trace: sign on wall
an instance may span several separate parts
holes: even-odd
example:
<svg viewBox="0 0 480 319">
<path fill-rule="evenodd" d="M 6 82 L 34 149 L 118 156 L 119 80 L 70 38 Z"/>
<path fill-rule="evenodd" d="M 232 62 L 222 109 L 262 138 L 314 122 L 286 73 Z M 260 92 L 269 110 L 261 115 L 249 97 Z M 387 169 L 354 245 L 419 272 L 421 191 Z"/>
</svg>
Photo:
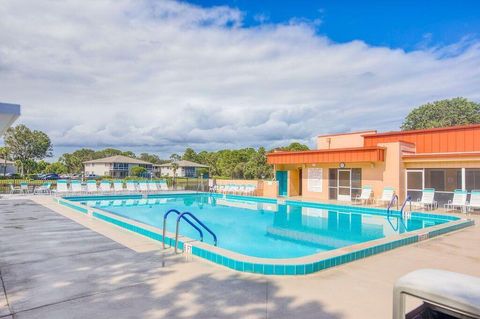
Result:
<svg viewBox="0 0 480 319">
<path fill-rule="evenodd" d="M 308 168 L 307 173 L 308 183 L 308 187 L 307 187 L 309 192 L 322 192 L 323 190 L 323 169 L 321 168 Z"/>
</svg>

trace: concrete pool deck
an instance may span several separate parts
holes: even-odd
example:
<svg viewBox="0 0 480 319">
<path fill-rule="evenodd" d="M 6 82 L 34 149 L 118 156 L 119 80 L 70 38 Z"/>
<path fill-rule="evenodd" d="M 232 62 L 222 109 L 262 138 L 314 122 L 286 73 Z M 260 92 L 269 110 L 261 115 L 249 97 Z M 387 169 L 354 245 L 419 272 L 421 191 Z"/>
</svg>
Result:
<svg viewBox="0 0 480 319">
<path fill-rule="evenodd" d="M 407 272 L 421 268 L 435 268 L 456 271 L 480 277 L 480 216 L 468 215 L 477 222 L 475 226 L 310 275 L 297 277 L 270 277 L 235 272 L 212 263 L 172 254 L 171 250 L 162 251 L 159 244 L 111 225 L 78 213 L 54 203 L 50 197 L 36 196 L 0 201 L 0 270 L 3 288 L 0 293 L 0 318 L 225 318 L 390 318 L 392 309 L 392 290 L 394 281 Z"/>
</svg>

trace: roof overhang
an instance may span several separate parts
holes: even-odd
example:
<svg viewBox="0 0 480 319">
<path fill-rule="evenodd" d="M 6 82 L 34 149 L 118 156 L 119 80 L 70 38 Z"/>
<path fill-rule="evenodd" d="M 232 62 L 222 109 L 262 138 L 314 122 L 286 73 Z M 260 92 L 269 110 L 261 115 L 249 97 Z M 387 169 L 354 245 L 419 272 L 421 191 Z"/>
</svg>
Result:
<svg viewBox="0 0 480 319">
<path fill-rule="evenodd" d="M 3 135 L 5 133 L 6 129 L 10 127 L 20 115 L 20 105 L 16 104 L 2 103 L 0 103 L 0 135 Z"/>
<path fill-rule="evenodd" d="M 383 162 L 385 159 L 385 147 L 362 147 L 360 148 L 347 148 L 339 149 L 319 150 L 295 152 L 276 152 L 267 154 L 267 159 L 269 164 L 302 164 L 325 163 L 338 163 L 343 162 L 347 163 L 370 162 Z"/>
<path fill-rule="evenodd" d="M 451 152 L 447 153 L 426 153 L 408 154 L 404 154 L 401 159 L 405 162 L 427 162 L 425 161 L 432 162 L 439 161 L 443 162 L 448 161 L 480 161 L 480 152 Z"/>
</svg>

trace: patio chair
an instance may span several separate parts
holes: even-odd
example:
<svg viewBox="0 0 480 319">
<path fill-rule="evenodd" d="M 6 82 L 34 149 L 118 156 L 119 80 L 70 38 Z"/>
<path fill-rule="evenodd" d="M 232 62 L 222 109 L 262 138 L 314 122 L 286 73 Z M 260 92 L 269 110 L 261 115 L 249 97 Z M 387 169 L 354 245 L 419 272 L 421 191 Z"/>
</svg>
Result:
<svg viewBox="0 0 480 319">
<path fill-rule="evenodd" d="M 467 203 L 467 191 L 464 191 L 460 189 L 455 189 L 453 199 L 448 201 L 448 203 L 444 205 L 445 210 L 454 210 L 457 208 L 461 210 L 462 212 L 466 211 Z"/>
<path fill-rule="evenodd" d="M 87 192 L 90 193 L 98 193 L 98 191 L 97 182 L 94 180 L 91 180 L 87 181 Z"/>
<path fill-rule="evenodd" d="M 163 191 L 168 191 L 169 189 L 166 181 L 164 180 L 162 181 L 160 181 L 160 189 Z"/>
<path fill-rule="evenodd" d="M 22 182 L 21 181 L 20 186 L 21 193 L 26 194 L 28 194 L 30 192 L 28 183 L 26 182 Z"/>
<path fill-rule="evenodd" d="M 382 205 L 386 206 L 387 205 L 391 202 L 394 195 L 395 195 L 395 191 L 393 187 L 385 187 L 383 190 L 382 195 L 380 199 L 378 199 L 378 202 Z"/>
<path fill-rule="evenodd" d="M 151 192 L 156 192 L 160 189 L 158 189 L 156 181 L 150 181 L 147 183 L 148 189 Z"/>
<path fill-rule="evenodd" d="M 81 182 L 78 180 L 72 180 L 70 184 L 71 190 L 74 193 L 82 193 L 83 191 Z"/>
<path fill-rule="evenodd" d="M 137 190 L 136 186 L 137 182 L 132 180 L 130 180 L 126 182 L 126 185 L 127 191 L 132 192 L 136 192 Z"/>
<path fill-rule="evenodd" d="M 373 191 L 371 186 L 364 186 L 363 185 L 361 194 L 359 196 L 355 196 L 353 199 L 353 203 L 367 204 L 371 202 L 373 202 Z"/>
<path fill-rule="evenodd" d="M 143 192 L 147 192 L 149 191 L 148 186 L 146 181 L 140 181 L 138 185 L 139 187 L 139 191 Z"/>
<path fill-rule="evenodd" d="M 14 185 L 10 183 L 9 185 L 10 189 L 10 194 L 15 194 L 16 192 L 21 193 L 22 191 L 20 187 L 21 186 L 14 186 Z"/>
<path fill-rule="evenodd" d="M 437 207 L 437 203 L 434 199 L 435 193 L 435 189 L 433 188 L 427 188 L 422 190 L 422 197 L 416 202 L 412 202 L 412 203 L 415 207 L 423 209 L 427 209 L 429 208 L 432 210 L 436 208 Z"/>
<path fill-rule="evenodd" d="M 51 194 L 51 183 L 49 182 L 44 182 L 43 184 L 34 188 L 34 194 Z"/>
<path fill-rule="evenodd" d="M 471 193 L 470 200 L 467 205 L 467 210 L 470 211 L 476 209 L 480 209 L 480 190 L 472 190 Z"/>
<path fill-rule="evenodd" d="M 112 191 L 112 185 L 110 181 L 101 181 L 100 186 L 100 191 L 106 193 L 108 193 Z"/>
<path fill-rule="evenodd" d="M 118 180 L 113 183 L 114 189 L 114 190 L 116 193 L 120 193 L 124 191 L 124 189 L 123 182 L 119 180 Z"/>
<path fill-rule="evenodd" d="M 69 193 L 70 191 L 68 184 L 66 180 L 58 180 L 56 184 L 56 188 L 55 192 L 60 194 L 63 193 Z"/>
</svg>

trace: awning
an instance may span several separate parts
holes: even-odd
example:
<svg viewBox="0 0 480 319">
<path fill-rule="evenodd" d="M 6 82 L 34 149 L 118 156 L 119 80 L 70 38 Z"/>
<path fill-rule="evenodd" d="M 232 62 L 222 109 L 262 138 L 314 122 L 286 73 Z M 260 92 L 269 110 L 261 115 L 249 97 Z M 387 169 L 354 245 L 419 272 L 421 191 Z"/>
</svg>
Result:
<svg viewBox="0 0 480 319">
<path fill-rule="evenodd" d="M 385 147 L 362 147 L 360 148 L 348 148 L 340 149 L 318 150 L 294 152 L 283 151 L 279 152 L 275 152 L 267 154 L 267 159 L 269 164 L 302 164 L 325 163 L 338 163 L 343 162 L 347 163 L 360 162 L 383 162 L 385 159 Z"/>
</svg>

